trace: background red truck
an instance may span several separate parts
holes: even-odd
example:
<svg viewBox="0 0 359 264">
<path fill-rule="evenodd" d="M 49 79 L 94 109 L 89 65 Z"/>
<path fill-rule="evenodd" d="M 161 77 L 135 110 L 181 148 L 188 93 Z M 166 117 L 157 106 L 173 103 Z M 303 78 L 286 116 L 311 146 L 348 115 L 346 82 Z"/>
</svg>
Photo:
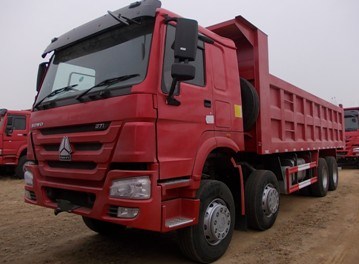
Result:
<svg viewBox="0 0 359 264">
<path fill-rule="evenodd" d="M 26 162 L 27 146 L 27 136 L 29 132 L 29 120 L 31 112 L 22 110 L 17 111 L 15 110 L 0 109 L 0 167 L 15 167 L 15 175 L 20 178 L 23 178 L 24 174 L 24 166 Z"/>
<path fill-rule="evenodd" d="M 51 208 L 57 213 L 70 212 L 81 215 L 88 228 L 103 234 L 113 233 L 113 229 L 130 227 L 161 232 L 177 230 L 180 249 L 194 261 L 208 263 L 218 259 L 227 250 L 235 226 L 266 230 L 273 225 L 279 212 L 280 193 L 289 194 L 308 187 L 312 195 L 321 197 L 338 187 L 338 172 L 336 160 L 336 149 L 344 145 L 343 110 L 280 79 L 269 74 L 267 36 L 253 25 L 241 17 L 206 28 L 198 27 L 196 21 L 182 18 L 162 8 L 160 1 L 149 0 L 134 3 L 81 26 L 53 40 L 42 56 L 53 53 L 49 61 L 39 65 L 38 94 L 31 117 L 32 128 L 28 156 L 32 162 L 25 173 L 25 202 Z"/>
<path fill-rule="evenodd" d="M 344 108 L 345 126 L 345 148 L 338 151 L 338 163 L 342 166 L 347 166 L 345 165 L 353 166 L 353 165 L 359 168 L 359 107 Z"/>
</svg>

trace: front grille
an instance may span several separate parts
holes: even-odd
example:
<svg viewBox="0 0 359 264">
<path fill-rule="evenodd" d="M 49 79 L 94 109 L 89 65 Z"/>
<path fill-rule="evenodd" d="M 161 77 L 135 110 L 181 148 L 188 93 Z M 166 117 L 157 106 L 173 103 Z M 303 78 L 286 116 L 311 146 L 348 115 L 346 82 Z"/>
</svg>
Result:
<svg viewBox="0 0 359 264">
<path fill-rule="evenodd" d="M 83 132 L 102 131 L 107 130 L 110 124 L 110 122 L 106 122 L 102 123 L 95 123 L 82 125 L 72 126 L 61 127 L 45 128 L 40 130 L 42 135 L 53 135 L 60 134 L 79 133 Z"/>
<path fill-rule="evenodd" d="M 72 148 L 73 147 L 75 151 L 96 151 L 101 149 L 102 148 L 102 144 L 98 142 L 87 142 L 85 143 L 76 143 L 72 144 Z M 59 142 L 58 144 L 44 144 L 43 147 L 46 151 L 59 151 L 60 146 Z"/>
<path fill-rule="evenodd" d="M 47 187 L 49 188 L 45 188 L 46 194 L 51 201 L 57 203 L 57 200 L 65 200 L 70 202 L 74 205 L 81 206 L 79 207 L 93 208 L 96 199 L 96 195 L 92 193 L 80 192 L 76 191 Z"/>
<path fill-rule="evenodd" d="M 71 162 L 53 161 L 49 161 L 47 162 L 49 166 L 49 167 L 54 168 L 70 169 L 87 170 L 93 170 L 96 168 L 97 164 L 93 162 Z"/>
</svg>

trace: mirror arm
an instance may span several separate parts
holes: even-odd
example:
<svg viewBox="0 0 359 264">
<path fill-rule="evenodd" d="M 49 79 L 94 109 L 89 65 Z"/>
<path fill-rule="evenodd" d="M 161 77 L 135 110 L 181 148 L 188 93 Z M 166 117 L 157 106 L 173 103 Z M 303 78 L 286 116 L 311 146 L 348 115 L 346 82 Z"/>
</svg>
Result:
<svg viewBox="0 0 359 264">
<path fill-rule="evenodd" d="M 178 106 L 182 103 L 179 101 L 175 98 L 174 99 L 174 94 L 175 88 L 178 82 L 176 78 L 173 78 L 172 81 L 171 87 L 167 97 L 166 100 L 166 104 L 169 105 Z"/>
</svg>

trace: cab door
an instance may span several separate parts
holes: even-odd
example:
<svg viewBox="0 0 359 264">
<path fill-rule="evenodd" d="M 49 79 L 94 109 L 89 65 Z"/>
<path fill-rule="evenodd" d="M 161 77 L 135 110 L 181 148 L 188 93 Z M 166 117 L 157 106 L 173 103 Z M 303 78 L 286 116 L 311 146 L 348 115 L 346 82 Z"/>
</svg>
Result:
<svg viewBox="0 0 359 264">
<path fill-rule="evenodd" d="M 18 115 L 8 114 L 7 119 L 5 119 L 5 130 L 3 136 L 3 154 L 9 164 L 16 164 L 16 156 L 18 152 L 22 145 L 26 144 L 27 136 L 27 130 L 26 128 L 27 124 L 26 119 L 26 115 Z"/>
<path fill-rule="evenodd" d="M 175 106 L 166 104 L 166 98 L 170 89 L 172 80 L 171 73 L 171 67 L 174 62 L 174 56 L 173 45 L 175 38 L 176 28 L 170 24 L 166 26 L 166 31 L 161 88 L 159 87 L 157 102 L 158 106 L 157 135 L 157 153 L 160 164 L 160 178 L 164 179 L 187 176 L 191 175 L 193 168 L 195 156 L 200 145 L 207 139 L 214 136 L 214 122 L 211 83 L 211 79 L 206 77 L 207 74 L 206 69 L 210 69 L 207 64 L 206 56 L 205 43 L 199 39 L 195 62 L 188 62 L 195 66 L 195 79 L 188 81 L 179 83 L 176 88 L 175 93 L 175 98 L 180 102 L 180 106 Z"/>
</svg>

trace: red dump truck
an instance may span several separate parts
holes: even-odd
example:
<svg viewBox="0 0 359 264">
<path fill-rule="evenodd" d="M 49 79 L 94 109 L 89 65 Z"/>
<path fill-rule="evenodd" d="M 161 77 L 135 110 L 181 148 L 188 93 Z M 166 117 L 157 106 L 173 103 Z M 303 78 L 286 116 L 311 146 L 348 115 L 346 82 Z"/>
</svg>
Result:
<svg viewBox="0 0 359 264">
<path fill-rule="evenodd" d="M 0 109 L 0 165 L 3 169 L 4 167 L 11 168 L 15 168 L 15 175 L 20 178 L 23 178 L 24 174 L 24 166 L 26 162 L 27 146 L 27 137 L 29 130 L 29 121 L 31 112 L 23 110 L 14 110 Z"/>
<path fill-rule="evenodd" d="M 41 64 L 38 73 L 38 95 L 33 107 L 28 157 L 32 162 L 25 173 L 25 199 L 27 203 L 55 209 L 55 213 L 69 212 L 81 215 L 85 224 L 91 229 L 101 234 L 113 233 L 113 229 L 135 228 L 163 232 L 177 230 L 179 246 L 188 257 L 198 262 L 209 263 L 223 255 L 229 245 L 235 226 L 266 230 L 274 224 L 280 209 L 280 193 L 289 194 L 307 187 L 313 196 L 325 196 L 328 190 L 336 190 L 338 182 L 336 149 L 343 146 L 343 110 L 274 76 L 269 74 L 267 36 L 241 16 L 208 28 L 198 27 L 196 20 L 186 19 L 162 8 L 158 0 L 144 0 L 133 4 L 103 16 L 54 39 L 42 55 L 52 54 L 49 61 Z"/>
<path fill-rule="evenodd" d="M 344 166 L 355 166 L 359 169 L 359 107 L 344 108 L 345 126 L 345 148 L 338 151 L 338 161 L 339 165 Z"/>
</svg>

